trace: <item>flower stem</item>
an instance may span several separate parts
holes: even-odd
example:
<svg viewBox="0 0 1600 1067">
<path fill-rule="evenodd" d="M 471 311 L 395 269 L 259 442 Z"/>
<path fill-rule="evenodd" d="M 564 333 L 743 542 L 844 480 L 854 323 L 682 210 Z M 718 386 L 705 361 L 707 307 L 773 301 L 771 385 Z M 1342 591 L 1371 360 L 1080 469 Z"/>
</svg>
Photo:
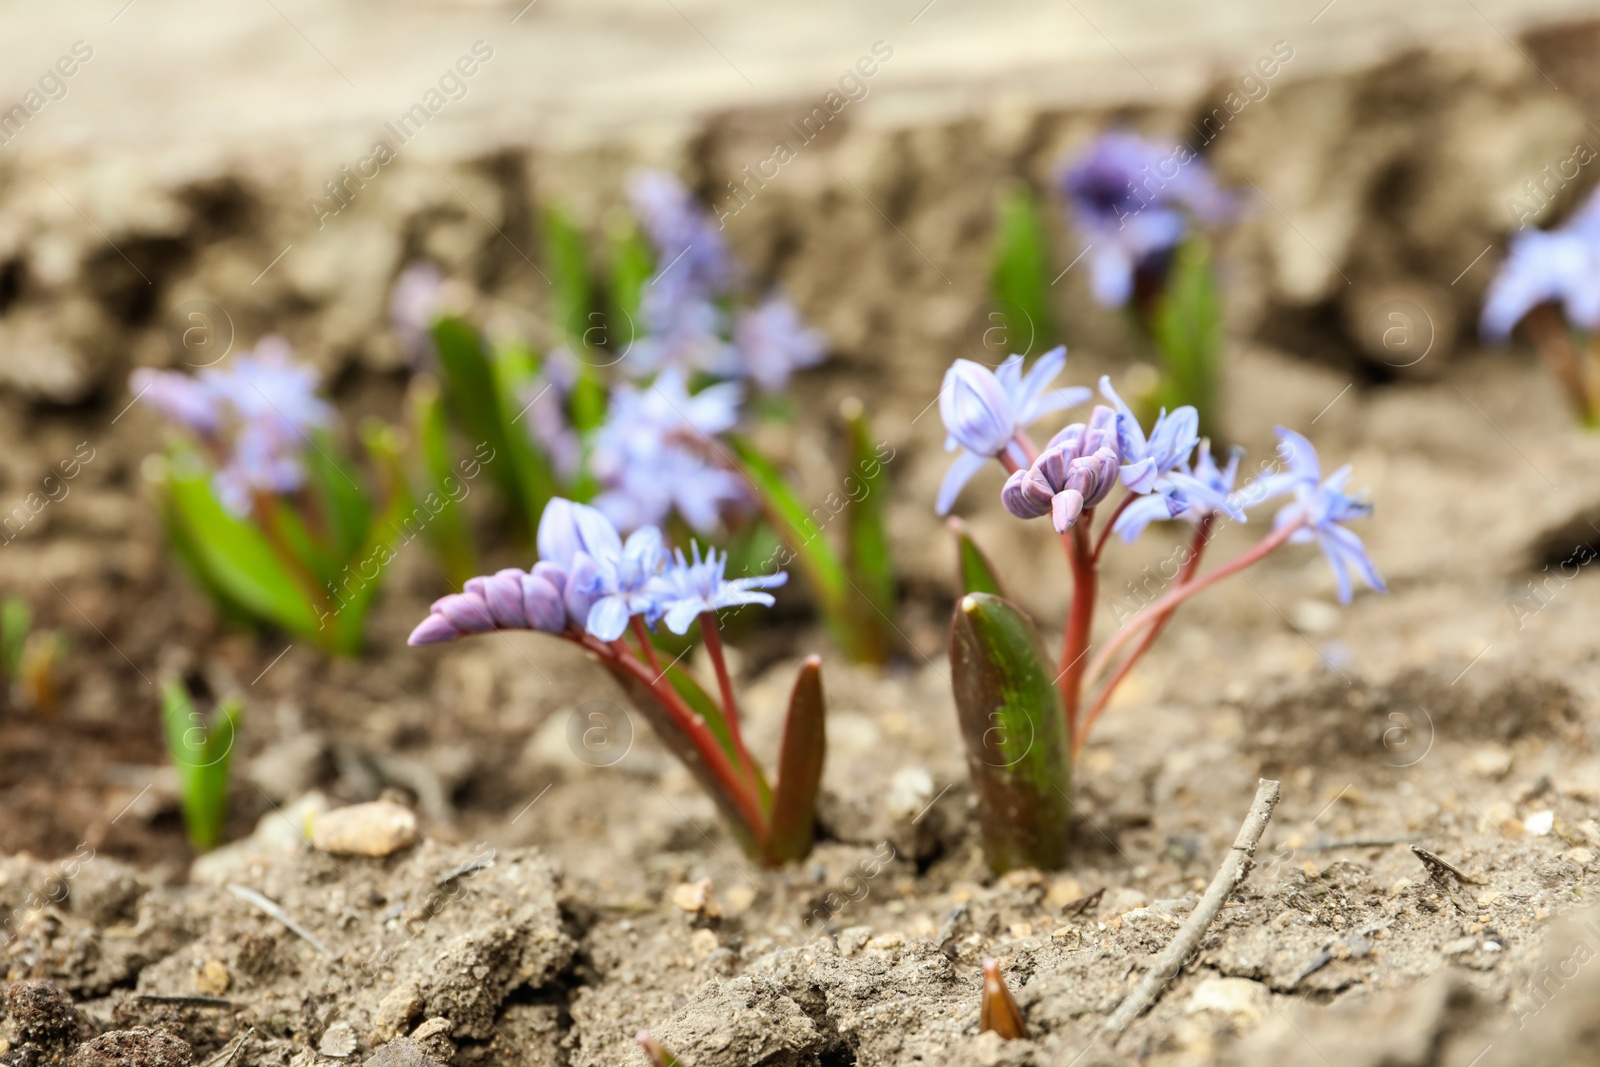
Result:
<svg viewBox="0 0 1600 1067">
<path fill-rule="evenodd" d="M 1081 700 L 1086 656 L 1089 649 L 1097 591 L 1097 567 L 1095 555 L 1090 546 L 1089 531 L 1093 515 L 1092 509 L 1080 516 L 1068 534 L 1061 535 L 1073 573 L 1073 598 L 1067 627 L 1064 635 L 1057 682 L 1065 711 L 1068 738 L 1074 736 L 1076 721 Z"/>
<path fill-rule="evenodd" d="M 1553 304 L 1546 302 L 1536 306 L 1525 316 L 1524 323 L 1528 333 L 1546 366 L 1562 384 L 1582 419 L 1590 421 L 1600 414 L 1595 397 L 1578 354 L 1559 312 Z"/>
<path fill-rule="evenodd" d="M 1104 548 L 1112 533 L 1114 525 L 1125 509 L 1138 497 L 1130 491 L 1126 491 L 1116 507 L 1108 516 L 1098 539 L 1095 544 L 1093 552 L 1093 560 L 1097 563 Z"/>
<path fill-rule="evenodd" d="M 647 663 L 658 674 L 663 673 L 656 652 L 650 639 L 642 616 L 634 615 L 630 620 L 633 632 Z"/>
<path fill-rule="evenodd" d="M 743 740 L 740 722 L 741 717 L 735 693 L 727 667 L 715 612 L 707 611 L 699 615 L 703 640 L 708 654 L 712 662 L 720 690 L 725 722 L 728 728 L 730 739 L 739 759 L 740 767 L 748 782 L 748 787 L 753 795 L 758 789 L 758 777 Z"/>
<path fill-rule="evenodd" d="M 1131 640 L 1146 626 L 1160 619 L 1192 596 L 1254 564 L 1285 543 L 1293 533 L 1305 526 L 1303 517 L 1276 530 L 1250 549 L 1203 577 L 1179 585 L 1141 610 L 1116 633 L 1090 664 L 1087 674 L 1090 678 L 1099 677 L 1120 649 Z"/>
<path fill-rule="evenodd" d="M 765 840 L 766 816 L 762 810 L 754 789 L 747 786 L 706 721 L 689 707 L 662 672 L 654 672 L 620 643 L 608 644 L 581 632 L 571 639 L 619 670 L 631 676 L 649 692 L 671 721 L 689 740 L 712 779 L 718 783 L 724 796 L 738 813 L 755 841 Z"/>
<path fill-rule="evenodd" d="M 1104 684 L 1072 738 L 1072 751 L 1074 759 L 1083 746 L 1096 721 L 1105 708 L 1114 692 L 1146 651 L 1150 648 L 1169 622 L 1176 609 L 1175 604 L 1152 623 L 1137 646 L 1118 666 L 1113 674 Z M 1204 549 L 1210 538 L 1215 516 L 1208 512 L 1196 527 L 1190 548 L 1190 554 L 1179 573 L 1177 582 L 1180 586 L 1191 580 L 1199 565 Z"/>
</svg>

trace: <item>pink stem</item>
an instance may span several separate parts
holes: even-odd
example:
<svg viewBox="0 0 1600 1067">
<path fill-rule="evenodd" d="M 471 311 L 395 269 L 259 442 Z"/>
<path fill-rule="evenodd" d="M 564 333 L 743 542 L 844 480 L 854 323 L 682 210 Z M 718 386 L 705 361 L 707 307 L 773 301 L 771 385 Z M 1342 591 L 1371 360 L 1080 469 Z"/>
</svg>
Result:
<svg viewBox="0 0 1600 1067">
<path fill-rule="evenodd" d="M 1074 587 L 1072 603 L 1067 627 L 1064 635 L 1057 684 L 1062 697 L 1069 737 L 1073 736 L 1081 699 L 1086 657 L 1092 631 L 1093 615 L 1097 592 L 1097 565 L 1089 542 L 1089 530 L 1093 516 L 1093 508 L 1081 514 L 1069 533 L 1061 535 L 1072 570 Z"/>
<path fill-rule="evenodd" d="M 1097 563 L 1106 544 L 1111 535 L 1116 521 L 1127 507 L 1137 498 L 1136 494 L 1127 491 L 1124 496 L 1116 507 L 1107 518 L 1093 551 L 1093 559 Z"/>
<path fill-rule="evenodd" d="M 1114 692 L 1140 658 L 1154 643 L 1169 622 L 1176 609 L 1174 605 L 1153 622 L 1138 645 L 1118 666 L 1115 672 L 1101 689 L 1072 739 L 1072 750 L 1074 758 L 1086 742 L 1095 722 L 1104 710 Z M 1191 580 L 1199 565 L 1201 556 L 1208 541 L 1215 516 L 1207 514 L 1197 526 L 1191 544 L 1191 554 L 1178 576 L 1179 586 Z"/>
<path fill-rule="evenodd" d="M 653 645 L 650 640 L 642 616 L 635 615 L 631 617 L 631 624 L 634 635 L 639 644 L 644 657 L 650 666 L 658 675 L 663 673 Z"/>
<path fill-rule="evenodd" d="M 754 790 L 741 780 L 740 774 L 728 759 L 724 749 L 702 716 L 691 709 L 661 672 L 652 672 L 648 666 L 619 643 L 607 644 L 587 634 L 579 634 L 570 638 L 596 655 L 608 660 L 644 684 L 674 723 L 688 735 L 712 776 L 717 780 L 738 809 L 756 840 L 764 840 L 766 832 L 766 815 L 762 811 Z"/>
<path fill-rule="evenodd" d="M 1157 620 L 1191 597 L 1222 580 L 1254 564 L 1286 542 L 1290 536 L 1306 524 L 1302 519 L 1287 524 L 1270 534 L 1255 546 L 1207 575 L 1176 587 L 1143 609 L 1121 628 L 1089 665 L 1088 676 L 1092 678 L 1100 676 L 1117 652 L 1144 627 Z"/>
<path fill-rule="evenodd" d="M 731 679 L 727 668 L 715 612 L 707 611 L 700 614 L 701 631 L 707 652 L 713 664 L 721 695 L 724 714 L 732 743 L 750 787 L 754 789 L 758 778 L 755 768 L 743 741 L 740 722 L 740 712 Z"/>
</svg>

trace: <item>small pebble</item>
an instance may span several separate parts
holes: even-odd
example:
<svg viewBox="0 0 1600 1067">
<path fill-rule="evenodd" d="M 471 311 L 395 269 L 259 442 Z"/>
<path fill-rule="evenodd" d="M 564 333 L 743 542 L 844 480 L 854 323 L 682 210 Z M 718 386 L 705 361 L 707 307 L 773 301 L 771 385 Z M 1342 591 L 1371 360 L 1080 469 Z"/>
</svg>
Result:
<svg viewBox="0 0 1600 1067">
<path fill-rule="evenodd" d="M 376 801 L 333 810 L 318 816 L 312 826 L 312 843 L 318 849 L 329 854 L 383 857 L 413 845 L 417 839 L 418 829 L 415 815 L 403 806 L 385 801 Z"/>
<path fill-rule="evenodd" d="M 348 1022 L 340 1021 L 332 1024 L 324 1032 L 318 1046 L 318 1051 L 323 1055 L 333 1058 L 345 1058 L 352 1054 L 356 1047 L 356 1036 L 354 1030 Z"/>
<path fill-rule="evenodd" d="M 229 973 L 224 964 L 214 958 L 204 961 L 195 971 L 195 986 L 202 994 L 219 996 L 227 991 L 231 981 Z"/>
<path fill-rule="evenodd" d="M 1258 982 L 1243 978 L 1213 977 L 1203 980 L 1194 990 L 1184 1008 L 1187 1013 L 1214 1012 L 1243 1018 L 1253 1022 L 1261 1022 L 1270 1010 L 1271 995 L 1266 986 Z"/>
<path fill-rule="evenodd" d="M 1548 810 L 1531 813 L 1523 821 L 1522 825 L 1527 832 L 1536 836 L 1546 836 L 1552 832 L 1555 812 Z"/>
<path fill-rule="evenodd" d="M 676 907 L 690 914 L 701 915 L 709 919 L 720 917 L 722 913 L 712 894 L 713 882 L 708 877 L 694 882 L 681 883 L 672 889 L 671 900 Z"/>
</svg>

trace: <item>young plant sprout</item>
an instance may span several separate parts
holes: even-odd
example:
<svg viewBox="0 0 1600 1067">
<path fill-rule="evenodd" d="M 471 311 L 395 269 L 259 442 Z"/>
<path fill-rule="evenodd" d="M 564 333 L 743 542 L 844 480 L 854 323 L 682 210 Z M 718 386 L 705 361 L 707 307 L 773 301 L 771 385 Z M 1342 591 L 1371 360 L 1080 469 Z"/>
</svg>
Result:
<svg viewBox="0 0 1600 1067">
<path fill-rule="evenodd" d="M 267 337 L 256 349 L 194 375 L 140 368 L 131 377 L 132 392 L 181 430 L 166 458 L 145 467 L 157 487 L 170 542 L 207 591 L 229 614 L 282 627 L 296 636 L 334 652 L 351 655 L 359 648 L 365 617 L 392 551 L 400 519 L 410 507 L 399 464 L 397 435 L 377 424 L 365 428 L 365 443 L 384 488 L 376 492 L 360 482 L 356 466 L 343 459 L 332 438 L 334 409 L 318 395 L 315 371 L 294 363 L 285 341 Z"/>
<path fill-rule="evenodd" d="M 656 526 L 639 527 L 624 540 L 610 520 L 596 508 L 557 497 L 545 509 L 536 535 L 540 559 L 529 572 L 512 568 L 467 581 L 463 592 L 441 598 L 408 638 L 412 646 L 438 644 L 473 634 L 507 630 L 533 630 L 559 637 L 582 647 L 620 682 L 638 709 L 715 800 L 747 854 L 773 866 L 803 857 L 810 849 L 825 746 L 824 702 L 818 657 L 804 662 L 792 692 L 775 781 L 769 781 L 744 744 L 739 706 L 721 642 L 718 611 L 775 602 L 768 590 L 785 584 L 785 573 L 727 579 L 727 557 L 714 549 L 668 552 Z M 663 622 L 672 633 L 684 636 L 697 624 L 716 678 L 719 698 L 715 700 L 683 669 L 659 657 L 648 632 Z"/>
<path fill-rule="evenodd" d="M 1530 230 L 1512 236 L 1507 257 L 1491 283 L 1481 312 L 1480 333 L 1488 343 L 1505 343 L 1519 323 L 1537 348 L 1543 362 L 1560 382 L 1580 420 L 1587 425 L 1600 424 L 1600 353 L 1596 352 L 1595 330 L 1600 327 L 1600 193 L 1595 194 L 1566 225 L 1548 231 Z"/>
<path fill-rule="evenodd" d="M 1198 414 L 1189 406 L 1161 413 L 1147 432 L 1105 377 L 1099 382 L 1103 399 L 1085 422 L 1066 425 L 1040 449 L 1027 424 L 1083 391 L 1044 392 L 1065 361 L 1058 348 L 1023 375 L 1019 356 L 996 372 L 961 359 L 946 374 L 940 407 L 952 446 L 964 448 L 940 494 L 939 511 L 946 511 L 978 460 L 995 459 L 1010 473 L 1000 495 L 1005 510 L 1022 520 L 1048 517 L 1064 547 L 1073 583 L 1073 598 L 1058 659 L 1048 662 L 1031 620 L 1001 594 L 1001 581 L 963 526 L 957 528 L 964 590 L 952 623 L 950 650 L 954 686 L 990 864 L 1000 871 L 1023 865 L 1051 869 L 1062 864 L 1067 844 L 1070 766 L 1113 694 L 1186 600 L 1290 543 L 1315 542 L 1333 567 L 1341 603 L 1352 599 L 1352 573 L 1380 592 L 1385 587 L 1359 539 L 1344 523 L 1371 514 L 1371 504 L 1345 491 L 1352 469 L 1346 466 L 1324 478 L 1315 449 L 1301 434 L 1279 427 L 1278 463 L 1246 486 L 1234 487 L 1241 456 L 1236 449 L 1220 467 L 1198 432 Z M 1194 527 L 1177 574 L 1165 592 L 1122 621 L 1116 632 L 1096 643 L 1093 634 L 1101 556 L 1113 539 L 1131 543 L 1153 522 L 1174 519 Z M 1245 521 L 1248 509 L 1284 497 L 1272 529 L 1253 548 L 1201 575 L 1201 556 L 1223 524 Z"/>
<path fill-rule="evenodd" d="M 1235 199 L 1218 188 L 1208 166 L 1184 144 L 1165 145 L 1120 129 L 1103 134 L 1059 171 L 1058 188 L 1069 220 L 1083 240 L 1090 265 L 1092 296 L 1104 307 L 1131 307 L 1134 321 L 1159 352 L 1162 378 L 1153 404 L 1194 406 L 1207 430 L 1215 425 L 1220 359 L 1220 316 L 1208 245 L 1202 228 L 1220 225 L 1236 213 Z"/>
<path fill-rule="evenodd" d="M 994 1031 L 1004 1040 L 1012 1040 L 1029 1037 L 1028 1031 L 1020 1011 L 1004 979 L 997 960 L 990 958 L 983 961 L 983 983 L 981 997 L 979 1029 L 980 1033 Z"/>
<path fill-rule="evenodd" d="M 227 798 L 229 770 L 242 707 L 237 697 L 224 698 L 210 717 L 197 713 L 190 696 L 181 682 L 173 680 L 163 687 L 163 724 L 168 747 L 178 777 L 181 807 L 185 825 L 192 846 L 198 851 L 208 851 L 221 843 L 228 809 Z"/>
<path fill-rule="evenodd" d="M 8 597 L 0 607 L 0 675 L 10 683 L 12 700 L 21 708 L 49 715 L 55 711 L 59 701 L 60 669 L 67 650 L 66 638 L 54 631 L 33 630 L 31 609 L 21 598 Z"/>
<path fill-rule="evenodd" d="M 681 1061 L 672 1053 L 666 1049 L 647 1031 L 640 1030 L 636 1036 L 636 1042 L 640 1045 L 652 1067 L 684 1067 Z"/>
</svg>

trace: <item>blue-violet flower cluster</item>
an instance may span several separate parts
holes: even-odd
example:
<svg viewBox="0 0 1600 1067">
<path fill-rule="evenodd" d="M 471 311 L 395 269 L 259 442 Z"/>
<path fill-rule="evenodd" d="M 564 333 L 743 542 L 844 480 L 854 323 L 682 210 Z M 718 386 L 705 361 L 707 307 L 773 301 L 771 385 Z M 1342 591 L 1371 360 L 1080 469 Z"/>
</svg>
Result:
<svg viewBox="0 0 1600 1067">
<path fill-rule="evenodd" d="M 293 363 L 289 345 L 279 337 L 262 338 L 254 353 L 241 353 L 224 366 L 204 368 L 197 376 L 145 368 L 134 371 L 130 384 L 136 396 L 193 433 L 208 446 L 218 467 L 213 484 L 219 500 L 235 515 L 249 515 L 258 494 L 290 494 L 305 485 L 306 471 L 301 457 L 313 431 L 331 426 L 333 409 L 318 396 L 315 370 Z"/>
<path fill-rule="evenodd" d="M 726 555 L 710 550 L 702 557 L 697 545 L 688 559 L 679 551 L 668 557 L 659 528 L 642 526 L 624 540 L 610 520 L 597 508 L 556 497 L 544 510 L 536 537 L 540 559 L 529 572 L 511 568 L 467 581 L 462 593 L 445 596 L 433 604 L 429 616 L 410 634 L 409 645 L 428 645 L 493 630 L 530 629 L 577 638 L 586 634 L 606 643 L 620 639 L 636 616 L 652 628 L 663 619 L 674 633 L 684 634 L 700 614 L 743 604 L 773 605 L 772 595 L 761 591 L 783 585 L 787 577 L 783 572 L 731 580 L 725 577 Z"/>
</svg>

